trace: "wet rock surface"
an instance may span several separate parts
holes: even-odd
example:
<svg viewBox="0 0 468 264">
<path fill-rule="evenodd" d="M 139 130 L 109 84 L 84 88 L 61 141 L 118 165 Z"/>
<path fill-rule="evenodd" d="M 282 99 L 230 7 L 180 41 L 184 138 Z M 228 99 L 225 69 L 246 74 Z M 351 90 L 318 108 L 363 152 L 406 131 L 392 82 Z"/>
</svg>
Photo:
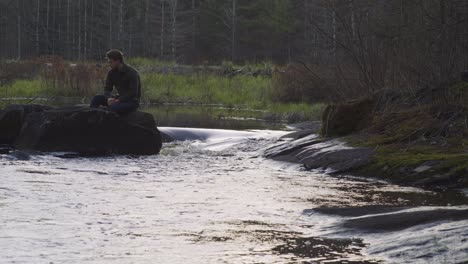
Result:
<svg viewBox="0 0 468 264">
<path fill-rule="evenodd" d="M 347 216 L 352 217 L 365 216 L 363 215 L 375 214 L 388 213 L 408 209 L 409 207 L 396 206 L 386 205 L 367 205 L 369 206 L 351 207 L 321 207 L 313 209 L 304 210 L 304 213 L 307 214 L 315 212 L 330 215 Z"/>
<path fill-rule="evenodd" d="M 78 106 L 57 108 L 35 105 L 16 105 L 8 107 L 2 112 L 0 120 L 0 134 L 4 140 L 0 143 L 11 144 L 16 148 L 22 150 L 33 150 L 49 152 L 74 152 L 85 155 L 100 155 L 123 154 L 148 155 L 159 153 L 162 145 L 161 136 L 152 115 L 144 112 L 135 112 L 122 116 L 108 111 Z"/>
<path fill-rule="evenodd" d="M 418 225 L 443 221 L 456 221 L 468 219 L 468 209 L 434 209 L 430 210 L 410 211 L 404 211 L 393 213 L 368 216 L 350 219 L 346 220 L 342 225 L 347 228 L 358 229 L 369 232 L 378 232 L 402 230 L 408 228 Z"/>
<path fill-rule="evenodd" d="M 355 148 L 351 148 L 345 145 L 345 143 L 336 139 L 324 139 L 315 134 L 309 134 L 307 130 L 292 133 L 283 137 L 284 141 L 272 147 L 265 150 L 264 156 L 270 158 L 281 161 L 295 162 L 303 164 L 305 168 L 310 170 L 322 168 L 331 170 L 331 172 L 336 173 L 346 172 L 363 166 L 369 163 L 374 153 L 374 149 L 365 147 Z M 287 141 L 288 138 L 293 140 Z"/>
</svg>

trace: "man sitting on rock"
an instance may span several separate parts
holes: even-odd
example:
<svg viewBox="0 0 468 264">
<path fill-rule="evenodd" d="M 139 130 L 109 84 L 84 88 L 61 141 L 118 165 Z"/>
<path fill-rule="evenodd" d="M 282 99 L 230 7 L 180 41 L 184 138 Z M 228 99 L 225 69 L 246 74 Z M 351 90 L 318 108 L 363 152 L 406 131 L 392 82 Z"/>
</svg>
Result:
<svg viewBox="0 0 468 264">
<path fill-rule="evenodd" d="M 132 112 L 138 110 L 141 93 L 141 89 L 140 76 L 136 69 L 124 63 L 123 54 L 121 51 L 113 49 L 107 52 L 106 56 L 111 68 L 107 75 L 104 91 L 104 95 L 97 95 L 93 97 L 90 106 L 92 108 L 107 107 L 110 111 L 118 113 L 120 115 Z M 112 96 L 112 93 L 114 86 L 119 94 L 116 96 Z"/>
</svg>

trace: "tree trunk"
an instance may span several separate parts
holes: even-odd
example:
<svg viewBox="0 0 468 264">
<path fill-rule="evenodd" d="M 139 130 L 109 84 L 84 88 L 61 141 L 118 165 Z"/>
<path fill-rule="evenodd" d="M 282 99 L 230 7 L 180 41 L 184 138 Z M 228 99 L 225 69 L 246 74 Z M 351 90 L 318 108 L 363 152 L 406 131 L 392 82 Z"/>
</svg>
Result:
<svg viewBox="0 0 468 264">
<path fill-rule="evenodd" d="M 81 0 L 78 0 L 78 60 L 82 60 L 82 45 L 81 38 L 82 32 L 81 11 L 82 13 L 81 6 Z"/>
<path fill-rule="evenodd" d="M 66 25 L 67 23 L 66 36 L 66 42 L 67 58 L 70 58 L 71 54 L 70 53 L 70 0 L 67 0 L 67 20 Z"/>
<path fill-rule="evenodd" d="M 52 27 L 54 31 L 52 38 L 52 54 L 55 55 L 56 53 L 56 47 L 57 43 L 56 32 L 58 31 L 56 27 L 57 9 L 57 7 L 54 3 L 54 10 L 52 18 Z"/>
<path fill-rule="evenodd" d="M 160 47 L 160 56 L 163 60 L 164 58 L 164 41 L 165 23 L 165 0 L 161 0 L 161 33 L 160 42 L 161 40 Z"/>
<path fill-rule="evenodd" d="M 231 61 L 234 62 L 236 61 L 236 43 L 237 17 L 237 0 L 232 0 L 232 15 L 231 13 L 232 18 L 232 22 L 231 27 L 232 27 L 231 32 Z"/>
<path fill-rule="evenodd" d="M 62 18 L 63 18 L 61 14 L 62 10 L 62 5 L 63 1 L 58 0 L 58 9 L 60 13 L 59 17 L 59 21 L 56 26 L 57 26 L 57 40 L 59 47 L 58 49 L 61 56 L 65 56 L 64 51 L 64 47 L 62 37 L 63 28 L 62 27 Z"/>
<path fill-rule="evenodd" d="M 118 39 L 119 45 L 122 49 L 124 45 L 123 43 L 124 43 L 122 35 L 123 35 L 123 0 L 120 0 L 119 13 L 119 28 Z"/>
<path fill-rule="evenodd" d="M 336 16 L 336 12 L 334 9 L 332 12 L 332 48 L 333 57 L 336 61 L 337 45 L 337 33 L 336 28 L 337 30 Z"/>
<path fill-rule="evenodd" d="M 87 0 L 84 0 L 84 58 L 86 61 L 87 57 L 87 35 L 88 31 L 87 26 Z"/>
<path fill-rule="evenodd" d="M 194 0 L 192 0 L 192 42 L 192 59 L 196 59 L 194 58 L 199 56 L 197 56 L 197 36 L 198 32 L 197 27 L 197 17 L 198 13 L 196 10 L 196 1 Z"/>
<path fill-rule="evenodd" d="M 171 0 L 171 46 L 171 56 L 173 61 L 176 61 L 176 48 L 177 24 L 177 8 L 178 0 Z"/>
<path fill-rule="evenodd" d="M 93 35 L 94 29 L 89 31 L 89 46 L 88 53 L 91 53 L 91 56 L 94 56 L 93 43 Z M 91 17 L 92 21 L 96 21 L 94 19 L 94 0 L 91 0 Z"/>
<path fill-rule="evenodd" d="M 144 52 L 146 56 L 149 56 L 150 54 L 150 47 L 149 43 L 151 39 L 149 36 L 150 36 L 149 24 L 150 8 L 150 0 L 146 0 L 145 9 L 144 33 L 147 38 L 143 40 L 144 42 L 143 41 Z"/>
<path fill-rule="evenodd" d="M 40 44 L 39 28 L 40 16 L 40 0 L 37 0 L 37 4 L 36 21 L 36 56 L 38 56 L 40 51 L 39 52 Z"/>
<path fill-rule="evenodd" d="M 113 46 L 112 39 L 112 0 L 109 0 L 108 12 L 109 14 L 109 48 L 110 50 Z"/>
<path fill-rule="evenodd" d="M 21 41 L 22 35 L 22 18 L 20 12 L 21 12 L 19 8 L 18 9 L 17 22 L 17 60 L 20 60 L 22 57 L 22 39 Z M 18 1 L 18 7 L 19 7 L 19 0 Z"/>
<path fill-rule="evenodd" d="M 350 5 L 351 19 L 351 23 L 352 39 L 354 42 L 356 34 L 355 21 L 355 15 L 354 4 L 354 0 L 351 0 L 349 1 Z"/>
<path fill-rule="evenodd" d="M 49 25 L 50 9 L 50 0 L 47 0 L 47 4 L 46 19 L 46 41 L 47 49 L 47 53 L 50 53 L 49 38 Z"/>
</svg>

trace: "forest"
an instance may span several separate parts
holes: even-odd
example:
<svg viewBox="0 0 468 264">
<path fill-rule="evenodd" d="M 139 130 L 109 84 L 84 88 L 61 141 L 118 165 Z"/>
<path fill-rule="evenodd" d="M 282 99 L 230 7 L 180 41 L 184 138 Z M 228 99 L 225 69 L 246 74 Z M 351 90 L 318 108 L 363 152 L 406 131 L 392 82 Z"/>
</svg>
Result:
<svg viewBox="0 0 468 264">
<path fill-rule="evenodd" d="M 297 76 L 295 88 L 302 94 L 303 85 L 311 86 L 315 84 L 331 92 L 327 99 L 336 100 L 369 93 L 384 89 L 401 89 L 415 91 L 422 89 L 431 89 L 447 97 L 448 86 L 459 78 L 461 72 L 467 68 L 468 58 L 468 2 L 456 0 L 427 0 L 421 1 L 381 0 L 336 0 L 332 1 L 316 0 L 154 0 L 113 0 L 105 1 L 83 0 L 72 1 L 52 0 L 1 0 L 0 5 L 0 59 L 25 59 L 48 55 L 58 56 L 70 60 L 102 60 L 104 51 L 113 48 L 123 49 L 127 57 L 143 57 L 194 65 L 219 64 L 224 61 L 230 61 L 236 64 L 271 62 L 277 65 L 290 65 Z"/>
</svg>

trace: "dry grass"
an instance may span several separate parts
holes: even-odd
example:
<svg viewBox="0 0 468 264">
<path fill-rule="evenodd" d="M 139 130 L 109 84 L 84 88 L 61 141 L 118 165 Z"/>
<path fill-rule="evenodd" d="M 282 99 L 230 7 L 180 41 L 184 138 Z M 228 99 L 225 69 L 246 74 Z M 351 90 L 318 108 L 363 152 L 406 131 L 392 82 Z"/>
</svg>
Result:
<svg viewBox="0 0 468 264">
<path fill-rule="evenodd" d="M 9 85 L 15 86 L 15 82 L 20 82 L 19 84 L 24 85 L 24 80 L 40 81 L 42 86 L 49 92 L 53 94 L 68 96 L 76 96 L 91 95 L 102 89 L 105 76 L 108 69 L 100 64 L 86 62 L 77 64 L 68 62 L 59 57 L 52 56 L 38 58 L 33 60 L 21 61 L 6 61 L 0 62 L 0 83 L 2 86 Z M 34 91 L 29 91 L 28 93 L 34 93 Z M 15 89 L 19 91 L 25 89 Z"/>
<path fill-rule="evenodd" d="M 273 72 L 273 81 L 272 96 L 273 100 L 281 102 L 296 102 L 319 103 L 342 102 L 359 98 L 367 94 L 368 91 L 361 87 L 358 78 L 358 74 L 350 68 L 343 67 L 338 70 L 336 68 L 319 65 L 300 63 L 290 64 L 283 68 L 276 68 Z"/>
</svg>

